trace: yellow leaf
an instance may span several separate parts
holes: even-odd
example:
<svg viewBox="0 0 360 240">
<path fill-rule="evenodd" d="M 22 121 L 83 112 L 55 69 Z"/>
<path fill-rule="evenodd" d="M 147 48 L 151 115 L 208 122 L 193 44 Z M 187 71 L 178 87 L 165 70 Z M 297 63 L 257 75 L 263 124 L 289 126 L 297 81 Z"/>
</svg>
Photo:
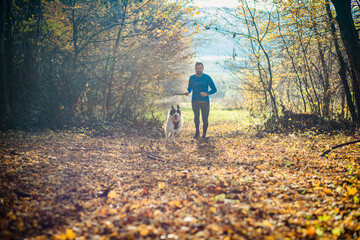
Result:
<svg viewBox="0 0 360 240">
<path fill-rule="evenodd" d="M 322 192 L 324 192 L 329 195 L 332 195 L 333 193 L 331 189 L 326 188 L 322 190 L 324 191 Z"/>
<path fill-rule="evenodd" d="M 140 235 L 143 236 L 147 236 L 153 232 L 153 227 L 150 225 L 148 225 L 142 224 L 138 226 L 137 229 L 138 230 Z"/>
<path fill-rule="evenodd" d="M 38 228 L 39 227 L 37 222 L 34 218 L 33 222 L 33 226 L 36 228 Z"/>
<path fill-rule="evenodd" d="M 66 235 L 67 239 L 72 240 L 73 238 L 74 240 L 76 236 L 74 232 L 72 232 L 74 231 L 70 229 L 66 229 Z"/>
<path fill-rule="evenodd" d="M 276 239 L 272 236 L 265 236 L 265 240 L 274 240 Z"/>
<path fill-rule="evenodd" d="M 39 236 L 38 236 L 34 239 L 39 240 L 46 240 L 49 238 L 45 235 L 41 235 Z"/>
<path fill-rule="evenodd" d="M 89 229 L 91 226 L 91 222 L 89 220 L 85 222 L 85 224 Z"/>
<path fill-rule="evenodd" d="M 108 209 L 109 214 L 116 214 L 117 213 L 117 209 L 113 208 L 109 208 L 111 209 Z"/>
<path fill-rule="evenodd" d="M 10 219 L 14 221 L 16 220 L 16 216 L 11 210 L 7 215 L 9 218 Z"/>
<path fill-rule="evenodd" d="M 25 229 L 24 224 L 22 220 L 21 219 L 18 223 L 18 229 L 19 231 L 23 231 Z"/>
<path fill-rule="evenodd" d="M 166 184 L 163 182 L 158 182 L 158 189 L 160 190 L 164 188 L 165 188 Z"/>
<path fill-rule="evenodd" d="M 67 236 L 64 234 L 60 234 L 62 235 L 53 235 L 53 239 L 56 240 L 67 240 Z"/>
<path fill-rule="evenodd" d="M 267 220 L 265 220 L 262 222 L 263 226 L 271 228 L 274 226 Z"/>
<path fill-rule="evenodd" d="M 209 227 L 212 231 L 222 231 L 222 228 L 216 224 L 210 224 Z"/>
<path fill-rule="evenodd" d="M 140 230 L 140 235 L 142 236 L 146 236 L 150 234 L 150 230 L 146 228 L 144 228 Z"/>
<path fill-rule="evenodd" d="M 355 195 L 357 193 L 357 189 L 355 188 L 347 187 L 349 197 L 350 196 Z"/>
<path fill-rule="evenodd" d="M 209 211 L 210 209 L 210 212 L 215 213 L 216 212 L 216 208 L 214 207 L 210 207 Z"/>
<path fill-rule="evenodd" d="M 113 199 L 117 198 L 117 195 L 115 191 L 113 190 L 108 193 L 108 197 Z"/>
<path fill-rule="evenodd" d="M 181 202 L 178 200 L 172 200 L 174 201 L 170 201 L 168 204 L 171 206 L 175 206 L 179 208 L 181 207 Z"/>
</svg>

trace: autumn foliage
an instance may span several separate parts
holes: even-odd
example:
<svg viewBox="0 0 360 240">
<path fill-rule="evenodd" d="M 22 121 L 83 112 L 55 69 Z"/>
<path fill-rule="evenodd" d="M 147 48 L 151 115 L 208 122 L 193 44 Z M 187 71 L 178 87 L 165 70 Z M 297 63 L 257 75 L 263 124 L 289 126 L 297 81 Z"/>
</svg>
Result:
<svg viewBox="0 0 360 240">
<path fill-rule="evenodd" d="M 358 37 L 359 21 L 352 22 L 352 18 L 359 17 L 360 1 L 341 0 L 311 0 L 238 1 L 238 8 L 218 10 L 225 24 L 214 21 L 204 24 L 196 17 L 201 11 L 190 4 L 192 0 L 120 0 L 37 0 L 31 1 L 8 0 L 0 2 L 0 113 L 0 216 L 0 239 L 59 239 L 63 240 L 86 239 L 360 239 L 360 147 L 357 121 L 360 115 L 360 105 Z M 189 74 L 185 66 L 192 65 L 192 36 L 200 30 L 214 30 L 230 37 L 234 42 L 233 56 L 224 64 L 239 80 L 235 86 L 242 94 L 241 108 L 248 113 L 249 126 L 218 116 L 217 121 L 211 121 L 208 140 L 193 140 L 192 116 L 186 116 L 187 121 L 176 143 L 165 143 L 163 129 L 158 128 L 162 113 L 159 105 L 175 92 L 184 90 L 182 84 Z M 255 5 L 269 2 L 270 9 Z M 353 131 L 351 137 L 346 135 L 344 129 Z M 350 28 L 350 37 L 343 33 Z M 260 115 L 266 116 L 261 120 L 256 119 Z"/>
<path fill-rule="evenodd" d="M 98 1 L 79 0 L 65 1 L 35 0 L 37 1 L 5 1 L 1 3 L 1 15 L 0 42 L 1 77 L 0 86 L 1 93 L 0 109 L 2 116 L 0 124 L 3 129 L 11 128 L 48 127 L 54 128 L 81 123 L 92 124 L 107 121 L 133 121 L 143 117 L 154 109 L 154 101 L 166 95 L 166 86 L 171 82 L 180 78 L 184 65 L 191 54 L 189 50 L 191 33 L 186 23 L 191 20 L 196 8 L 188 6 L 188 1 L 156 1 L 152 0 Z"/>
<path fill-rule="evenodd" d="M 206 141 L 191 140 L 191 126 L 187 124 L 177 143 L 165 144 L 162 132 L 151 131 L 139 133 L 130 130 L 124 136 L 120 130 L 111 136 L 95 137 L 90 129 L 56 132 L 50 130 L 30 133 L 10 131 L 1 134 L 0 238 L 5 239 L 134 239 L 298 239 L 324 238 L 329 239 L 355 239 L 360 236 L 359 211 L 360 184 L 359 175 L 359 157 L 360 145 L 350 145 L 333 151 L 325 157 L 319 157 L 323 150 L 332 145 L 350 140 L 347 136 L 308 133 L 285 135 L 268 135 L 264 138 L 255 137 L 251 129 L 232 122 L 216 122 L 209 129 L 210 139 Z"/>
<path fill-rule="evenodd" d="M 234 45 L 232 57 L 227 60 L 224 66 L 236 75 L 237 79 L 235 87 L 240 90 L 245 99 L 244 106 L 255 113 L 269 113 L 277 118 L 282 107 L 297 113 L 308 113 L 331 119 L 347 119 L 351 118 L 353 122 L 357 122 L 360 111 L 360 93 L 358 71 L 359 67 L 354 67 L 360 60 L 356 57 L 360 55 L 359 14 L 360 5 L 358 1 L 307 0 L 303 1 L 289 0 L 262 1 L 252 0 L 239 0 L 237 9 L 222 9 L 217 17 L 217 25 L 211 25 L 206 22 L 208 29 L 213 29 L 223 34 L 233 41 Z M 336 12 L 334 5 L 338 6 Z M 351 45 L 354 49 L 349 51 Z"/>
</svg>

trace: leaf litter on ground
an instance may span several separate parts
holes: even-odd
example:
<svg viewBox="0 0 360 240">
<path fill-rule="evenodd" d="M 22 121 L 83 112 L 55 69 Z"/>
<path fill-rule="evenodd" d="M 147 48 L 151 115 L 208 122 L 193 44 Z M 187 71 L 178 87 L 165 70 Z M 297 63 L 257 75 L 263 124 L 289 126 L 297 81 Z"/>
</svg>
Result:
<svg viewBox="0 0 360 240">
<path fill-rule="evenodd" d="M 204 141 L 192 140 L 192 125 L 186 125 L 175 143 L 166 144 L 164 139 L 155 135 L 116 134 L 106 137 L 95 137 L 90 134 L 67 131 L 22 132 L 12 131 L 1 133 L 0 239 L 7 239 L 177 239 L 296 239 L 300 238 L 353 239 L 360 237 L 360 210 L 359 206 L 360 184 L 360 144 L 355 144 L 334 150 L 324 158 L 319 156 L 327 147 L 351 140 L 350 137 L 339 135 L 289 134 L 269 134 L 259 139 L 242 126 L 224 121 L 213 124 L 209 130 L 210 139 Z"/>
</svg>

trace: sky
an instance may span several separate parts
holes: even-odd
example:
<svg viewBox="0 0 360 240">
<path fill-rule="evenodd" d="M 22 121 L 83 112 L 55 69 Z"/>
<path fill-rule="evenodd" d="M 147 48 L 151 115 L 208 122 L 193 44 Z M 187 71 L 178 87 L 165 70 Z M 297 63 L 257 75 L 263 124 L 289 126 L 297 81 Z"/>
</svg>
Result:
<svg viewBox="0 0 360 240">
<path fill-rule="evenodd" d="M 211 61 L 211 57 L 214 57 L 214 61 L 219 61 L 223 57 L 231 57 L 232 54 L 233 42 L 226 37 L 212 29 L 210 30 L 206 30 L 199 35 L 195 37 L 197 44 L 196 48 L 194 49 L 198 60 L 207 62 Z M 223 7 L 234 8 L 237 6 L 237 0 L 194 0 L 194 5 L 198 7 L 200 14 L 196 16 L 199 25 L 207 24 L 212 21 L 217 21 L 217 17 L 215 16 L 219 13 L 214 9 L 210 8 L 219 8 Z"/>
<path fill-rule="evenodd" d="M 194 49 L 195 53 L 194 61 L 198 61 L 203 62 L 205 68 L 204 72 L 210 75 L 213 79 L 217 85 L 225 85 L 233 78 L 232 74 L 225 69 L 223 67 L 221 63 L 228 59 L 232 57 L 233 45 L 233 41 L 226 37 L 213 30 L 208 30 L 203 32 L 199 35 L 195 37 L 195 41 L 199 43 Z M 199 9 L 200 15 L 197 15 L 200 24 L 204 18 L 206 18 L 205 22 L 208 22 L 210 17 L 210 20 L 215 19 L 216 10 L 208 8 L 218 8 L 222 7 L 235 8 L 237 5 L 238 0 L 194 0 L 194 5 L 200 8 Z M 223 91 L 225 86 L 224 86 L 222 87 Z"/>
<path fill-rule="evenodd" d="M 195 5 L 201 8 L 202 7 L 222 7 L 235 8 L 237 5 L 238 0 L 194 0 L 194 5 Z"/>
<path fill-rule="evenodd" d="M 242 93 L 237 91 L 231 90 L 228 86 L 234 86 L 239 80 L 228 70 L 224 68 L 224 62 L 227 60 L 232 59 L 234 44 L 232 36 L 224 36 L 212 29 L 203 32 L 193 38 L 195 44 L 194 47 L 194 51 L 195 55 L 193 59 L 193 63 L 200 61 L 204 64 L 204 72 L 211 76 L 220 92 L 213 97 L 218 98 L 216 97 L 222 98 L 223 96 L 240 97 Z M 194 0 L 193 5 L 199 7 L 199 14 L 196 15 L 198 23 L 201 25 L 206 24 L 214 20 L 217 20 L 217 14 L 219 14 L 215 8 L 220 8 L 224 7 L 229 8 L 235 8 L 239 5 L 238 0 Z M 262 8 L 266 9 L 269 5 L 265 2 L 271 2 L 271 0 L 263 1 L 264 5 L 257 5 L 257 8 Z M 239 55 L 237 59 L 242 58 Z"/>
</svg>

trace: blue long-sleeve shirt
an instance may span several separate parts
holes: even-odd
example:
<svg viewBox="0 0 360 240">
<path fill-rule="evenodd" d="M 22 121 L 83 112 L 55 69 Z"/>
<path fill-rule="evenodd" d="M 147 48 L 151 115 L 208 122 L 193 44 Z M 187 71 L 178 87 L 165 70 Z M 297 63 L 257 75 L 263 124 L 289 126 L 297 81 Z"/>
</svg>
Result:
<svg viewBox="0 0 360 240">
<path fill-rule="evenodd" d="M 189 93 L 193 92 L 192 95 L 192 101 L 209 101 L 209 96 L 205 97 L 201 96 L 200 92 L 204 92 L 209 93 L 209 95 L 216 93 L 217 91 L 216 87 L 212 79 L 209 75 L 203 73 L 200 77 L 196 76 L 196 74 L 190 76 L 187 90 Z M 209 92 L 209 88 L 210 86 L 210 90 Z"/>
</svg>

